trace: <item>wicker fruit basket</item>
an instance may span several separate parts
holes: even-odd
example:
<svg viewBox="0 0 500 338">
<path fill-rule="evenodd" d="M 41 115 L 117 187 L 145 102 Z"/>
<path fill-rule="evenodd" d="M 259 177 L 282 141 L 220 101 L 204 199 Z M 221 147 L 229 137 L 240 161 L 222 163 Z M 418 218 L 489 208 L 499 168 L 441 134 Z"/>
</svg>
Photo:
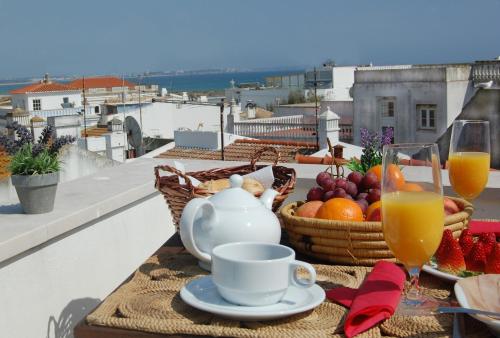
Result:
<svg viewBox="0 0 500 338">
<path fill-rule="evenodd" d="M 177 230 L 179 229 L 179 221 L 183 210 L 186 204 L 192 199 L 198 197 L 208 197 L 214 194 L 206 189 L 195 187 L 188 176 L 194 177 L 202 182 L 220 179 L 229 177 L 234 174 L 245 175 L 260 169 L 267 165 L 256 165 L 264 153 L 269 152 L 274 153 L 274 159 L 272 168 L 274 177 L 274 182 L 272 186 L 279 194 L 275 198 L 273 204 L 273 211 L 276 212 L 281 206 L 284 201 L 294 189 L 296 181 L 296 173 L 294 169 L 278 165 L 280 158 L 279 152 L 273 147 L 263 147 L 255 152 L 251 158 L 249 164 L 239 166 L 223 168 L 218 168 L 195 172 L 182 173 L 173 167 L 166 165 L 154 167 L 155 179 L 155 187 L 163 194 L 166 201 L 172 214 L 173 220 Z M 163 176 L 159 175 L 161 171 L 169 172 L 175 175 Z M 179 177 L 184 178 L 185 184 L 179 184 Z M 260 193 L 254 196 L 259 197 Z"/>
<path fill-rule="evenodd" d="M 379 260 L 383 259 L 396 262 L 395 258 L 384 240 L 381 222 L 359 222 L 337 221 L 294 216 L 296 208 L 304 202 L 295 202 L 284 206 L 281 210 L 281 215 L 286 230 L 289 236 L 289 242 L 297 251 L 310 256 L 333 263 L 372 266 Z M 450 197 L 462 211 L 445 217 L 445 228 L 452 230 L 455 238 L 459 236 L 462 230 L 466 227 L 473 212 L 472 204 L 462 199 Z"/>
</svg>

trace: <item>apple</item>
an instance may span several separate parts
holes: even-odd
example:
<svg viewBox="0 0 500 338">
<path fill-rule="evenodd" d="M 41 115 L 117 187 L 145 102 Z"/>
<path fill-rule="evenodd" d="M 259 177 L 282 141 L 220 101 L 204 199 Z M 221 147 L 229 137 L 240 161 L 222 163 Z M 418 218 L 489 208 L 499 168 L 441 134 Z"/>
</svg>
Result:
<svg viewBox="0 0 500 338">
<path fill-rule="evenodd" d="M 447 197 L 444 197 L 444 207 L 445 213 L 447 216 L 450 215 L 460 212 L 460 209 L 455 202 L 451 199 Z"/>
<path fill-rule="evenodd" d="M 316 216 L 317 211 L 321 206 L 324 203 L 321 201 L 311 201 L 303 204 L 297 208 L 296 213 L 297 216 L 304 217 L 312 218 Z"/>
</svg>

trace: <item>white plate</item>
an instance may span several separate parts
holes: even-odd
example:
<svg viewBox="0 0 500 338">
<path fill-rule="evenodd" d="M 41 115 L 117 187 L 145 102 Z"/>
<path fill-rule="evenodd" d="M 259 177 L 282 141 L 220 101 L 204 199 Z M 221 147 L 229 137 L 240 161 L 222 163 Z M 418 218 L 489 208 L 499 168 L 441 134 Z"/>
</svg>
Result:
<svg viewBox="0 0 500 338">
<path fill-rule="evenodd" d="M 500 320 L 496 320 L 485 316 L 479 315 L 472 315 L 471 313 L 471 316 L 480 321 L 481 321 L 490 327 L 496 334 L 496 335 L 500 335 Z M 468 305 L 467 299 L 463 290 L 459 284 L 455 283 L 454 289 L 455 295 L 460 306 L 466 308 L 470 308 L 469 303 Z"/>
<path fill-rule="evenodd" d="M 434 263 L 429 263 L 427 266 L 427 264 L 423 266 L 422 270 L 428 273 L 437 277 L 451 281 L 457 281 L 463 278 L 455 275 L 441 271 L 440 271 Z"/>
<path fill-rule="evenodd" d="M 281 302 L 267 306 L 241 306 L 230 303 L 226 301 L 221 297 L 212 281 L 212 276 L 206 276 L 199 279 L 193 280 L 182 288 L 180 293 L 181 298 L 188 304 L 198 309 L 232 319 L 249 321 L 268 320 L 284 317 L 303 312 L 314 308 L 321 304 L 325 298 L 325 292 L 320 286 L 316 285 L 306 289 L 290 286 Z"/>
</svg>

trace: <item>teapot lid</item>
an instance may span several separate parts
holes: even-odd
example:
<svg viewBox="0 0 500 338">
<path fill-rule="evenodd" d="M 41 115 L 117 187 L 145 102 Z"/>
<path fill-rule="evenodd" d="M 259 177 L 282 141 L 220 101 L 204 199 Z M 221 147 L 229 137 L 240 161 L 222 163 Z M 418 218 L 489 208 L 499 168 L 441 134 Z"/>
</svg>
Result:
<svg viewBox="0 0 500 338">
<path fill-rule="evenodd" d="M 254 195 L 247 191 L 242 188 L 243 182 L 243 177 L 234 173 L 230 178 L 230 188 L 221 191 L 215 194 L 209 198 L 212 203 L 218 207 L 236 209 L 245 208 L 264 207 L 262 203 Z"/>
</svg>

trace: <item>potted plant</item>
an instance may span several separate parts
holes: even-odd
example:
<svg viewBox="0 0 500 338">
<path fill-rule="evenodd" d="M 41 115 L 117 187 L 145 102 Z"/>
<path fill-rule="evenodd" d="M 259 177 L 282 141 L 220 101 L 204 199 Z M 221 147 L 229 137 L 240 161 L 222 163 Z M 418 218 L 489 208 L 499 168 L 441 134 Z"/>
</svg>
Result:
<svg viewBox="0 0 500 338">
<path fill-rule="evenodd" d="M 24 212 L 28 214 L 36 214 L 49 212 L 53 210 L 54 203 L 57 187 L 59 180 L 60 160 L 58 156 L 61 147 L 75 141 L 75 137 L 69 136 L 53 137 L 54 133 L 54 129 L 50 126 L 46 126 L 42 132 L 37 142 L 35 142 L 32 134 L 27 128 L 16 123 L 6 127 L 14 132 L 18 138 L 14 139 L 4 136 L 0 136 L 0 144 L 11 157 L 9 167 L 12 183 L 15 187 Z"/>
</svg>

